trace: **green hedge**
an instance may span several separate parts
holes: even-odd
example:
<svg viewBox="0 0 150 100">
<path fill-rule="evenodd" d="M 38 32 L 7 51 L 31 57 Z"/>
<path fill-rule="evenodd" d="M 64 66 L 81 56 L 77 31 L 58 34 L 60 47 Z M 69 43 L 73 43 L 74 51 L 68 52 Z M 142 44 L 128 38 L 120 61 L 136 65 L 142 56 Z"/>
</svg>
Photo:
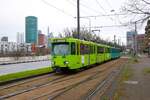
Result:
<svg viewBox="0 0 150 100">
<path fill-rule="evenodd" d="M 0 83 L 9 81 L 22 78 L 30 77 L 36 75 L 38 75 L 51 72 L 53 71 L 51 67 L 46 67 L 42 68 L 33 70 L 26 71 L 14 73 L 3 75 L 0 76 Z"/>
</svg>

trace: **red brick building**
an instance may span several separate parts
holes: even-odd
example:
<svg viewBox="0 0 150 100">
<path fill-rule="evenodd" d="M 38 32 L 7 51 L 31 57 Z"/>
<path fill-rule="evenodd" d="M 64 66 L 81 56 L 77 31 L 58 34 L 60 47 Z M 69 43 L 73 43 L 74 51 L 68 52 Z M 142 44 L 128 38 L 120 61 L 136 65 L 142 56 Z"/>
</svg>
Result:
<svg viewBox="0 0 150 100">
<path fill-rule="evenodd" d="M 38 45 L 45 45 L 45 35 L 40 33 L 39 35 L 38 33 Z"/>
<path fill-rule="evenodd" d="M 145 40 L 145 34 L 138 34 L 137 37 L 137 48 L 139 53 L 142 53 L 145 48 L 145 42 L 144 44 Z"/>
</svg>

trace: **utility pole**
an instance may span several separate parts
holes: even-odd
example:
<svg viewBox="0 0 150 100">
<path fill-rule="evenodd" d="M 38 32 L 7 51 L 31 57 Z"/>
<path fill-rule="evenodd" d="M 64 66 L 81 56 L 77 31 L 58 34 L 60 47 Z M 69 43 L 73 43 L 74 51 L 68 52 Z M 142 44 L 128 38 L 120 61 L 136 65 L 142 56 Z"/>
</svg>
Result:
<svg viewBox="0 0 150 100">
<path fill-rule="evenodd" d="M 118 39 L 118 46 L 119 44 L 119 37 Z"/>
<path fill-rule="evenodd" d="M 116 46 L 116 35 L 114 35 L 114 46 Z"/>
<path fill-rule="evenodd" d="M 78 39 L 80 39 L 80 4 L 79 0 L 77 0 L 77 27 Z"/>
<path fill-rule="evenodd" d="M 49 35 L 49 27 L 48 25 L 47 31 L 47 35 Z"/>
</svg>

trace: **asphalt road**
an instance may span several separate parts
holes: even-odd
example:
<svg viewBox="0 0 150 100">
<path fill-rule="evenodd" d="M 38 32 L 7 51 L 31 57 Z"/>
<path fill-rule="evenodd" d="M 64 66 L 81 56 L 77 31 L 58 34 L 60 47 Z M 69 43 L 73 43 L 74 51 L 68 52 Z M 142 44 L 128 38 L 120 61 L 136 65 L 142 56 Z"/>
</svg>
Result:
<svg viewBox="0 0 150 100">
<path fill-rule="evenodd" d="M 45 67 L 51 66 L 51 62 L 49 61 L 40 61 L 38 62 L 34 62 L 24 63 L 14 64 L 4 65 L 0 65 L 0 75 L 2 75 L 6 74 L 19 72 L 24 71 L 30 70 L 37 69 Z"/>
</svg>

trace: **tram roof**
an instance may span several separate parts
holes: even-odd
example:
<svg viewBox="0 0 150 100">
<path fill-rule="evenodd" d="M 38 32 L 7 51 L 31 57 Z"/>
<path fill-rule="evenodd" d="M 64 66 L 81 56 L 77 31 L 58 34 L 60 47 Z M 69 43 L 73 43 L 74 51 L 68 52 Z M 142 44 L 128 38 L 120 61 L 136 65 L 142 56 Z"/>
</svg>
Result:
<svg viewBox="0 0 150 100">
<path fill-rule="evenodd" d="M 74 38 L 53 38 L 49 40 L 53 42 L 53 43 L 58 42 L 80 42 L 86 44 L 91 44 L 105 47 L 109 48 L 113 48 L 113 47 L 106 45 L 98 43 L 97 43 L 90 41 L 81 40 Z"/>
</svg>

